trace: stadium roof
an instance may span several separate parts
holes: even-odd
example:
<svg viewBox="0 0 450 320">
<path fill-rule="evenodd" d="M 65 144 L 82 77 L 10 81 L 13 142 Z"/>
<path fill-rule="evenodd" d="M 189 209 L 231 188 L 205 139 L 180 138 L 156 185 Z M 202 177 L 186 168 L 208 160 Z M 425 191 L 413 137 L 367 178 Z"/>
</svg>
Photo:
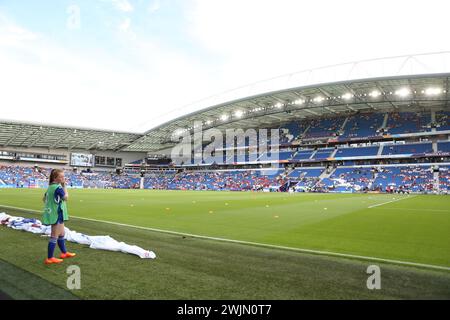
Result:
<svg viewBox="0 0 450 320">
<path fill-rule="evenodd" d="M 318 85 L 312 85 L 260 94 L 208 107 L 170 121 L 142 134 L 102 130 L 16 122 L 7 120 L 0 120 L 0 146 L 4 148 L 11 147 L 37 147 L 54 149 L 61 148 L 72 150 L 95 150 L 153 152 L 169 148 L 176 144 L 170 139 L 175 135 L 180 135 L 182 130 L 192 131 L 195 124 L 201 123 L 203 130 L 211 128 L 226 129 L 270 128 L 284 122 L 328 116 L 344 115 L 358 112 L 407 111 L 418 111 L 431 108 L 450 108 L 450 96 L 449 87 L 450 73 L 406 76 L 345 81 Z"/>
<path fill-rule="evenodd" d="M 0 147 L 25 147 L 62 148 L 72 150 L 95 150 L 155 152 L 169 148 L 176 144 L 171 139 L 187 131 L 192 132 L 195 125 L 201 125 L 203 130 L 211 128 L 226 129 L 271 128 L 288 121 L 349 114 L 360 112 L 371 112 L 408 110 L 417 111 L 433 108 L 449 108 L 450 51 L 425 54 L 393 57 L 347 63 L 298 72 L 262 81 L 217 95 L 201 101 L 202 107 L 196 107 L 194 112 L 180 116 L 174 115 L 172 120 L 158 126 L 142 134 L 114 131 L 17 122 L 6 120 L 0 120 Z"/>
<path fill-rule="evenodd" d="M 172 136 L 180 136 L 185 130 L 192 132 L 195 124 L 201 124 L 203 131 L 210 128 L 225 129 L 269 128 L 283 122 L 344 114 L 350 114 L 358 112 L 407 111 L 419 111 L 425 108 L 449 108 L 450 93 L 449 88 L 450 73 L 389 77 L 345 81 L 316 85 L 311 85 L 289 89 L 270 92 L 211 106 L 196 112 L 174 119 L 147 132 L 133 143 L 123 149 L 127 151 L 156 151 L 171 147 L 176 144 L 172 141 Z"/>
<path fill-rule="evenodd" d="M 84 128 L 80 128 L 45 125 L 29 123 L 21 123 L 5 120 L 0 120 L 0 146 L 4 148 L 11 147 L 37 147 L 54 149 L 59 148 L 69 149 L 94 150 L 103 150 L 118 151 L 128 146 L 143 135 L 131 133 L 109 131 Z"/>
</svg>

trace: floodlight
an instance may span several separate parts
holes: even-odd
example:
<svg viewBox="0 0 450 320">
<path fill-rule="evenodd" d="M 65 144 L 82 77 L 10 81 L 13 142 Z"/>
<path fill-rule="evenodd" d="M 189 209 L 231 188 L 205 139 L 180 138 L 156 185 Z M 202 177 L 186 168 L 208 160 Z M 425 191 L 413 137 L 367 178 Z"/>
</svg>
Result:
<svg viewBox="0 0 450 320">
<path fill-rule="evenodd" d="M 346 94 L 342 95 L 342 98 L 346 100 L 349 100 L 354 96 L 350 93 L 344 93 Z"/>
<path fill-rule="evenodd" d="M 429 96 L 438 95 L 442 93 L 442 89 L 440 88 L 434 87 L 430 87 L 425 90 L 425 94 Z"/>
<path fill-rule="evenodd" d="M 239 110 L 238 109 L 235 113 L 235 117 L 240 118 L 243 116 L 243 111 Z"/>
<path fill-rule="evenodd" d="M 407 97 L 411 93 L 410 89 L 405 87 L 406 88 L 402 88 L 396 91 L 395 94 L 401 97 Z"/>
<path fill-rule="evenodd" d="M 381 95 L 381 94 L 378 90 L 374 90 L 368 95 L 371 96 L 373 98 L 375 98 Z"/>
<path fill-rule="evenodd" d="M 318 96 L 314 98 L 313 101 L 317 103 L 319 103 L 325 100 L 325 98 L 321 96 Z"/>
</svg>

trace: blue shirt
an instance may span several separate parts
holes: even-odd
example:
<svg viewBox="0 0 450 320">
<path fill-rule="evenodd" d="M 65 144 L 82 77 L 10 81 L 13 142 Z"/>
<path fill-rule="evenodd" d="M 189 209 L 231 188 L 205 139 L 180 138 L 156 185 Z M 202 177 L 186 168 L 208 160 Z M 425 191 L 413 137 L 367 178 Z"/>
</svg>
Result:
<svg viewBox="0 0 450 320">
<path fill-rule="evenodd" d="M 63 217 L 63 213 L 61 207 L 61 200 L 62 202 L 65 195 L 64 189 L 62 187 L 58 187 L 55 191 L 54 195 L 54 199 L 58 204 L 58 222 L 62 223 L 64 222 Z"/>
<path fill-rule="evenodd" d="M 55 202 L 59 203 L 64 197 L 65 195 L 65 193 L 62 187 L 58 187 L 55 192 L 54 194 L 54 198 Z"/>
</svg>

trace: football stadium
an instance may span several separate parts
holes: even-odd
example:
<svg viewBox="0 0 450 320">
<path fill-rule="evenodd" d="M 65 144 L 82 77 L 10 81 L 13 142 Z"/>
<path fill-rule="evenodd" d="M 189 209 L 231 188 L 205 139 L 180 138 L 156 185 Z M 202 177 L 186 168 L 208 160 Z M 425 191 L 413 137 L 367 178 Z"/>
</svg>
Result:
<svg viewBox="0 0 450 320">
<path fill-rule="evenodd" d="M 448 299 L 450 295 L 450 175 L 449 72 L 366 78 L 313 84 L 253 95 L 210 106 L 163 124 L 142 134 L 6 121 L 0 123 L 0 213 L 2 242 L 15 243 L 1 248 L 0 273 L 2 295 L 16 299 L 402 299 L 431 298 Z M 42 197 L 49 183 L 50 170 L 62 167 L 70 194 L 69 206 L 71 218 L 67 225 L 75 234 L 70 245 L 77 254 L 73 261 L 82 271 L 82 286 L 77 290 L 67 290 L 67 264 L 49 266 L 42 263 L 48 241 L 40 221 L 43 208 Z M 148 250 L 133 256 L 121 249 L 77 241 L 76 235 L 107 235 L 121 242 Z M 367 290 L 368 267 L 375 265 L 382 271 L 382 290 Z"/>
<path fill-rule="evenodd" d="M 448 16 L 444 1 L 398 3 L 381 0 L 367 8 L 359 1 L 313 1 L 97 0 L 0 2 L 0 300 L 38 300 L 39 304 L 2 309 L 36 313 L 55 309 L 58 317 L 79 311 L 76 306 L 42 304 L 41 300 L 115 300 L 98 306 L 97 311 L 120 309 L 128 315 L 138 305 L 145 307 L 145 315 L 159 311 L 184 318 L 223 316 L 273 316 L 293 302 L 298 315 L 307 300 L 450 300 L 450 46 L 445 42 Z M 326 310 L 334 312 L 346 302 L 324 307 L 313 304 L 315 314 Z M 372 303 L 364 312 L 377 309 Z"/>
</svg>

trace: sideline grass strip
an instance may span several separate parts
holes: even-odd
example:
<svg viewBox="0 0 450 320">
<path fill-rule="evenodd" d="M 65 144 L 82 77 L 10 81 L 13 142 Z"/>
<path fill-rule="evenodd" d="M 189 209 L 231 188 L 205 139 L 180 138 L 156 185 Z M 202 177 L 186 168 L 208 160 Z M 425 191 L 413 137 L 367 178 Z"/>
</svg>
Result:
<svg viewBox="0 0 450 320">
<path fill-rule="evenodd" d="M 188 237 L 233 243 L 263 247 L 277 249 L 294 251 L 313 254 L 347 258 L 370 261 L 387 263 L 431 269 L 439 270 L 450 271 L 450 267 L 434 265 L 397 260 L 351 254 L 308 249 L 274 245 L 254 242 L 213 237 L 192 234 L 160 229 L 132 225 L 114 222 L 75 216 L 72 216 L 72 218 L 121 226 L 151 231 L 164 233 Z M 9 206 L 5 206 L 0 204 L 0 208 L 7 208 L 27 212 L 41 213 L 39 211 L 28 209 Z"/>
<path fill-rule="evenodd" d="M 70 222 L 71 229 L 88 234 L 108 234 L 118 239 L 154 250 L 159 258 L 151 261 L 122 253 L 94 250 L 81 245 L 68 244 L 72 250 L 78 253 L 78 257 L 69 263 L 79 265 L 81 271 L 81 289 L 72 293 L 83 299 L 450 299 L 450 273 L 441 271 L 378 263 L 382 271 L 382 290 L 371 291 L 366 288 L 368 262 L 251 246 L 188 237 L 84 220 L 75 219 Z M 59 287 L 64 287 L 67 279 L 66 269 L 68 264 L 49 267 L 42 264 L 46 251 L 47 239 L 37 235 L 1 227 L 0 234 L 5 243 L 14 243 L 14 246 L 5 246 L 0 252 L 0 258 L 31 273 L 35 274 Z M 35 215 L 9 210 L 10 214 L 31 217 Z"/>
</svg>

